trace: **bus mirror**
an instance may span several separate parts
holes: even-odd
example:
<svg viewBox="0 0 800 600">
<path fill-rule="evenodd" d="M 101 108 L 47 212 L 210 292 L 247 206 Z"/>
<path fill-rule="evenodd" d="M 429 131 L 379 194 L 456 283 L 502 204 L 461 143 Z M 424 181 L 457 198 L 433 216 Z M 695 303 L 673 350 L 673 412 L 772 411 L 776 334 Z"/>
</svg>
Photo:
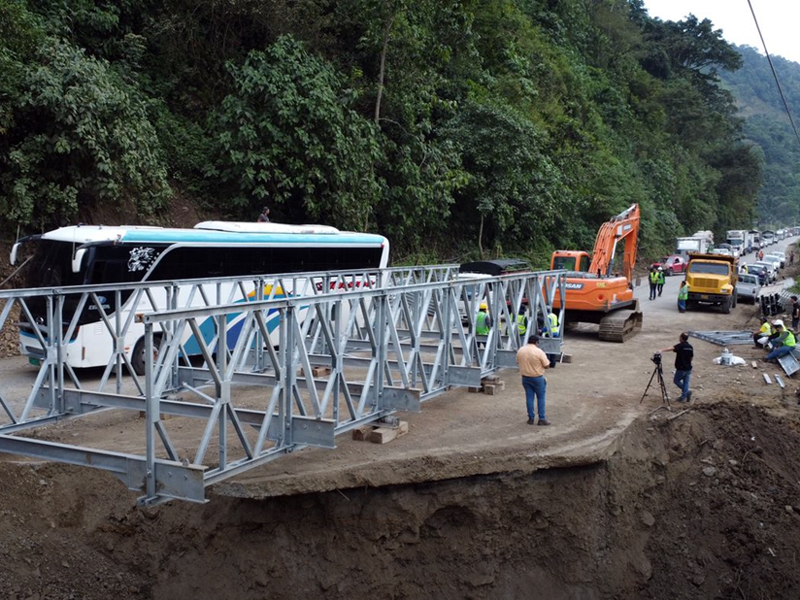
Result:
<svg viewBox="0 0 800 600">
<path fill-rule="evenodd" d="M 78 273 L 81 271 L 82 261 L 84 256 L 86 252 L 86 248 L 76 250 L 73 256 L 72 263 L 72 273 Z"/>
<path fill-rule="evenodd" d="M 17 261 L 17 259 L 18 249 L 20 245 L 19 241 L 18 243 L 13 244 L 11 252 L 9 261 L 11 266 L 15 266 Z"/>
</svg>

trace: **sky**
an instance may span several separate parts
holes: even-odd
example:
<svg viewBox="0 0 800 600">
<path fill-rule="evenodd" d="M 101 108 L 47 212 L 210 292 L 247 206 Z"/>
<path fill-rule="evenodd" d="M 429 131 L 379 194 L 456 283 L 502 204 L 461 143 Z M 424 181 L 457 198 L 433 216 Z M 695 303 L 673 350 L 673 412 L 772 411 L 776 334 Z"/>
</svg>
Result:
<svg viewBox="0 0 800 600">
<path fill-rule="evenodd" d="M 763 47 L 747 0 L 645 0 L 644 4 L 650 16 L 664 20 L 679 21 L 690 13 L 701 19 L 708 18 L 714 25 L 714 29 L 723 29 L 723 37 L 732 44 L 753 46 L 763 54 Z M 750 0 L 756 16 L 769 53 L 800 63 L 800 44 L 798 28 L 800 24 L 800 0 Z"/>
</svg>

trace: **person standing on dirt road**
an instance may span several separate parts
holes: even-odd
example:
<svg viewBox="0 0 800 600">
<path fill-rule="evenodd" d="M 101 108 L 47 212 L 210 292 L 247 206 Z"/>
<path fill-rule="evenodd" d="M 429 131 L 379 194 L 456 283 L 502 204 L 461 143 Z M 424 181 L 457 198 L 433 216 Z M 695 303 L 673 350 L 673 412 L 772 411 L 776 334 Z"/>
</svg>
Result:
<svg viewBox="0 0 800 600">
<path fill-rule="evenodd" d="M 649 287 L 649 300 L 654 300 L 657 295 L 658 272 L 655 266 L 652 266 L 648 275 Z"/>
<path fill-rule="evenodd" d="M 689 287 L 687 281 L 683 280 L 680 285 L 677 302 L 679 311 L 681 313 L 685 313 L 686 309 L 689 291 Z"/>
<path fill-rule="evenodd" d="M 791 295 L 791 310 L 792 330 L 796 333 L 800 324 L 800 303 L 798 303 L 798 297 L 795 295 Z"/>
<path fill-rule="evenodd" d="M 675 366 L 674 384 L 681 389 L 681 395 L 678 399 L 678 402 L 691 402 L 692 392 L 689 388 L 692 370 L 693 350 L 693 346 L 688 343 L 688 334 L 684 332 L 680 334 L 679 343 L 671 347 L 668 347 L 658 351 L 659 354 L 670 350 L 676 353 Z"/>
<path fill-rule="evenodd" d="M 663 268 L 659 266 L 657 270 L 658 277 L 657 282 L 657 291 L 658 297 L 661 297 L 665 283 L 665 274 Z"/>
<path fill-rule="evenodd" d="M 536 414 L 538 411 L 538 426 L 548 426 L 552 423 L 546 419 L 545 409 L 546 381 L 544 374 L 550 363 L 545 353 L 537 346 L 540 338 L 537 334 L 533 334 L 528 337 L 527 344 L 518 350 L 516 357 L 522 378 L 522 383 L 526 396 L 526 406 L 528 418 L 527 425 L 536 425 Z M 536 411 L 534 405 L 534 400 L 536 400 Z"/>
</svg>

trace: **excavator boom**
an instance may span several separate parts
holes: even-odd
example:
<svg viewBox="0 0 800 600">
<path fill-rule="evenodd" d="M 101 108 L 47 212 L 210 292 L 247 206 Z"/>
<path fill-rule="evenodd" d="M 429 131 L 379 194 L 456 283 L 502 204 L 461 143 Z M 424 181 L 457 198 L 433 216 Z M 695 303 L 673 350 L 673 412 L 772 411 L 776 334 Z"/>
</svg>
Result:
<svg viewBox="0 0 800 600">
<path fill-rule="evenodd" d="M 631 282 L 638 249 L 638 237 L 640 222 L 640 210 L 637 204 L 633 205 L 601 226 L 596 239 L 592 256 L 589 272 L 603 276 L 610 276 L 614 274 L 614 256 L 620 242 L 625 239 L 625 244 L 621 272 L 624 277 Z"/>
</svg>

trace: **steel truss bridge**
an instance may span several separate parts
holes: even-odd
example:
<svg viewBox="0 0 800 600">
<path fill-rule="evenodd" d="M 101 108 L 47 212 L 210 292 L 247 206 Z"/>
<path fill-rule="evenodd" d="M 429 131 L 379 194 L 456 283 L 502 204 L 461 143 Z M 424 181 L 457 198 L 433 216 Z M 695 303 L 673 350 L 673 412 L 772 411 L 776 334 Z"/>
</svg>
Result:
<svg viewBox="0 0 800 600">
<path fill-rule="evenodd" d="M 139 504 L 152 505 L 174 499 L 205 503 L 205 487 L 306 447 L 334 448 L 336 436 L 401 411 L 420 411 L 421 404 L 456 386 L 480 386 L 482 378 L 501 368 L 515 366 L 516 349 L 526 342 L 517 334 L 516 313 L 521 305 L 530 325 L 547 319 L 556 298 L 565 298 L 564 272 L 530 272 L 496 277 L 459 275 L 457 266 L 447 265 L 354 272 L 296 274 L 49 289 L 0 291 L 0 328 L 20 315 L 30 324 L 41 351 L 39 369 L 30 392 L 19 393 L 0 378 L 0 452 L 108 470 L 140 495 Z M 25 435 L 61 420 L 76 419 L 109 410 L 142 412 L 140 446 L 133 452 L 45 441 L 47 432 Z M 72 369 L 65 353 L 79 326 L 79 315 L 95 310 L 99 321 L 91 325 L 108 337 L 109 358 L 103 372 Z M 144 340 L 144 376 L 136 375 L 125 340 L 138 328 Z M 493 320 L 489 335 L 476 334 L 476 314 L 484 301 Z M 560 353 L 562 338 L 557 337 L 540 342 L 546 353 Z M 180 444 L 173 443 L 176 424 L 189 420 L 195 424 L 180 428 Z M 104 307 L 125 305 L 113 313 Z"/>
</svg>

